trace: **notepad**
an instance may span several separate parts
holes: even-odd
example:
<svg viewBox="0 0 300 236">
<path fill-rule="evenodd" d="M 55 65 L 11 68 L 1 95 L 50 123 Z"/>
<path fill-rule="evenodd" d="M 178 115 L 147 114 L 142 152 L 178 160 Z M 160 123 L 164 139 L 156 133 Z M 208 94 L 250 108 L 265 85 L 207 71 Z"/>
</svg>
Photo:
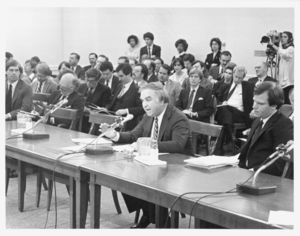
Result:
<svg viewBox="0 0 300 236">
<path fill-rule="evenodd" d="M 146 165 L 153 166 L 164 166 L 168 163 L 166 161 L 162 161 L 158 159 L 144 158 L 137 155 L 134 159 L 137 161 L 138 161 Z"/>
<path fill-rule="evenodd" d="M 237 165 L 238 163 L 238 155 L 232 156 L 220 156 L 214 155 L 206 156 L 184 160 L 187 166 L 191 166 L 196 167 L 207 169 L 212 169 L 230 165 L 233 166 Z"/>
<path fill-rule="evenodd" d="M 73 142 L 77 144 L 83 145 L 84 144 L 89 144 L 94 140 L 96 139 L 94 138 L 74 138 L 73 140 L 72 138 L 72 142 Z M 107 145 L 111 146 L 113 143 L 113 142 L 107 139 L 103 138 L 99 138 L 96 142 L 93 142 L 93 144 Z"/>
</svg>

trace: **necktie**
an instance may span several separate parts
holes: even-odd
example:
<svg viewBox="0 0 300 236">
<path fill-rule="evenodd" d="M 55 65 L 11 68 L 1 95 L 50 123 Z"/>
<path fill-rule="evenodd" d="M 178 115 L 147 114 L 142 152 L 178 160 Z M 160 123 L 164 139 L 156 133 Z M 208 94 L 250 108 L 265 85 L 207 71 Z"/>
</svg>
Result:
<svg viewBox="0 0 300 236">
<path fill-rule="evenodd" d="M 106 80 L 106 86 L 109 87 L 109 82 L 110 81 Z"/>
<path fill-rule="evenodd" d="M 232 90 L 228 93 L 227 100 L 228 101 L 232 95 L 237 86 L 237 85 L 236 83 Z"/>
<path fill-rule="evenodd" d="M 9 113 L 11 111 L 12 95 L 12 86 L 10 83 L 8 91 L 6 95 L 6 113 Z"/>
<path fill-rule="evenodd" d="M 188 103 L 186 109 L 191 109 L 189 108 L 193 105 L 192 102 L 194 96 L 195 90 L 193 89 L 190 94 L 188 101 Z"/>
<path fill-rule="evenodd" d="M 117 97 L 118 98 L 122 97 L 124 95 L 125 91 L 125 86 L 123 86 L 121 90 L 120 91 L 120 92 Z"/>
<path fill-rule="evenodd" d="M 257 126 L 251 139 L 251 146 L 256 139 L 260 133 L 262 129 L 263 122 L 261 119 L 259 123 Z"/>
<path fill-rule="evenodd" d="M 39 82 L 39 85 L 36 92 L 39 93 L 41 93 L 41 89 L 42 89 L 43 82 Z"/>
<path fill-rule="evenodd" d="M 158 138 L 158 119 L 156 116 L 154 119 L 154 128 L 153 139 L 157 140 Z"/>
<path fill-rule="evenodd" d="M 151 54 L 150 47 L 148 47 L 148 56 L 151 57 Z"/>
</svg>

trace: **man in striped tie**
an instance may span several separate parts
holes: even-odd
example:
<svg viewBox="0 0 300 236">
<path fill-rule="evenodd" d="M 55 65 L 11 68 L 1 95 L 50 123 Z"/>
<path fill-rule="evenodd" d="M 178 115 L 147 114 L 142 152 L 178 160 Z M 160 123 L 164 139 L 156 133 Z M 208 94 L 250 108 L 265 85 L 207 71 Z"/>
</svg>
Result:
<svg viewBox="0 0 300 236">
<path fill-rule="evenodd" d="M 141 88 L 141 95 L 140 97 L 146 114 L 137 126 L 131 132 L 117 132 L 114 130 L 108 131 L 108 125 L 106 124 L 101 125 L 100 129 L 101 133 L 106 131 L 106 136 L 115 142 L 122 143 L 131 143 L 136 141 L 140 137 L 151 137 L 157 140 L 159 152 L 182 153 L 191 154 L 191 133 L 188 120 L 182 112 L 168 103 L 168 96 L 164 90 L 162 85 L 158 83 L 150 83 Z M 123 194 L 125 202 L 130 213 L 142 209 L 143 211 L 143 215 L 139 223 L 131 228 L 146 228 L 151 223 L 155 223 L 155 209 L 154 205 L 148 202 Z"/>
</svg>

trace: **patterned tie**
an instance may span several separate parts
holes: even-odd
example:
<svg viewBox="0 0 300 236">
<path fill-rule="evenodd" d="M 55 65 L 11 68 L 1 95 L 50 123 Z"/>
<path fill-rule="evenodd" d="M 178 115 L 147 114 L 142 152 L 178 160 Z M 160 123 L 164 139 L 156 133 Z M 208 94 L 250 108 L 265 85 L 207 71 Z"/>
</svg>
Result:
<svg viewBox="0 0 300 236">
<path fill-rule="evenodd" d="M 158 140 L 158 132 L 159 134 L 158 127 L 158 119 L 156 116 L 154 119 L 154 129 L 153 138 L 154 140 Z"/>
<path fill-rule="evenodd" d="M 39 82 L 39 85 L 36 91 L 37 93 L 41 93 L 43 82 Z"/>
<path fill-rule="evenodd" d="M 8 91 L 6 95 L 6 113 L 9 113 L 11 111 L 12 95 L 12 86 L 10 83 Z"/>
<path fill-rule="evenodd" d="M 125 91 L 125 86 L 123 86 L 122 89 L 121 89 L 119 94 L 118 94 L 117 98 L 120 98 L 124 95 Z"/>
<path fill-rule="evenodd" d="M 192 102 L 194 96 L 195 90 L 193 89 L 190 94 L 188 101 L 188 103 L 186 109 L 190 109 L 192 106 L 193 105 Z"/>
</svg>

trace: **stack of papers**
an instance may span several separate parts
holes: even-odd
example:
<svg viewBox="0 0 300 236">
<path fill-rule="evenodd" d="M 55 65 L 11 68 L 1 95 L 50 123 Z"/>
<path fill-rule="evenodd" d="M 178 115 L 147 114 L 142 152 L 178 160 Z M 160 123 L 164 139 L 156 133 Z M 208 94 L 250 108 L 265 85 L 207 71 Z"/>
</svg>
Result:
<svg viewBox="0 0 300 236">
<path fill-rule="evenodd" d="M 184 160 L 184 162 L 187 164 L 185 165 L 192 166 L 207 169 L 212 169 L 229 165 L 233 166 L 238 164 L 238 155 L 232 156 L 215 156 L 217 155 L 206 156 Z"/>
<path fill-rule="evenodd" d="M 80 145 L 86 144 L 90 144 L 94 139 L 95 141 L 95 138 L 76 138 L 72 139 L 72 141 L 73 142 Z M 92 143 L 93 144 L 107 145 L 112 146 L 113 142 L 107 139 L 103 138 L 99 138 L 97 141 Z"/>
<path fill-rule="evenodd" d="M 146 165 L 155 166 L 164 166 L 168 163 L 166 161 L 162 161 L 158 159 L 152 158 L 154 159 L 150 158 L 144 158 L 140 156 L 136 155 L 138 156 L 135 156 L 135 160 L 136 160 Z"/>
</svg>

